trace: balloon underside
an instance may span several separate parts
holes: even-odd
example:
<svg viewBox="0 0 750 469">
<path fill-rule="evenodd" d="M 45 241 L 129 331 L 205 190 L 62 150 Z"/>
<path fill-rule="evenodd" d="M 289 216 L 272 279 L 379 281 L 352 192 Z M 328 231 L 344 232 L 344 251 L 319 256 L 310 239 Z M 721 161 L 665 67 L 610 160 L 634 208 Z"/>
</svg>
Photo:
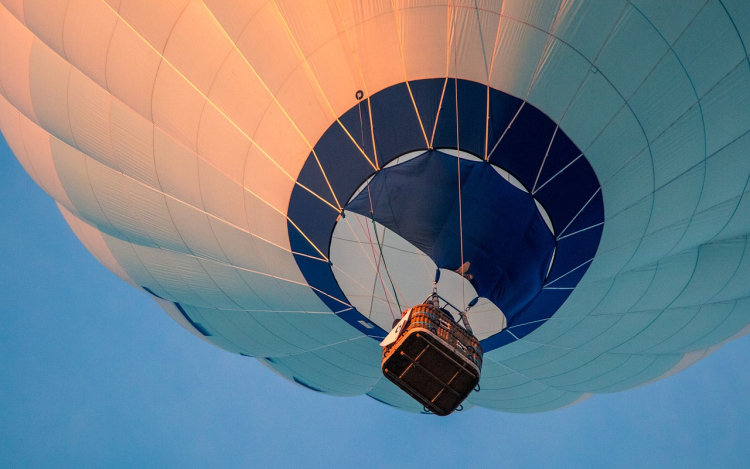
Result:
<svg viewBox="0 0 750 469">
<path fill-rule="evenodd" d="M 490 2 L 291 1 L 0 0 L 0 130 L 26 171 L 55 200 L 73 231 L 99 261 L 128 283 L 145 290 L 182 326 L 202 339 L 230 351 L 254 357 L 279 374 L 303 386 L 334 395 L 364 395 L 405 410 L 422 410 L 380 374 L 379 325 L 351 297 L 362 282 L 353 269 L 369 272 L 362 295 L 383 311 L 401 294 L 373 285 L 382 274 L 376 265 L 402 247 L 417 259 L 421 251 L 396 243 L 354 261 L 344 246 L 378 248 L 362 236 L 387 225 L 352 211 L 345 219 L 363 225 L 351 232 L 339 216 L 352 198 L 391 162 L 408 153 L 438 151 L 456 163 L 461 150 L 504 171 L 551 222 L 556 253 L 538 294 L 552 298 L 535 312 L 527 306 L 518 317 L 509 312 L 500 334 L 488 325 L 481 391 L 468 397 L 468 404 L 515 412 L 539 412 L 573 404 L 596 393 L 626 390 L 676 373 L 749 330 L 750 203 L 745 195 L 750 174 L 750 65 L 745 44 L 750 43 L 750 4 L 739 0 L 567 2 L 549 0 Z M 392 231 L 408 244 L 409 233 Z M 333 235 L 346 228 L 352 238 Z"/>
</svg>

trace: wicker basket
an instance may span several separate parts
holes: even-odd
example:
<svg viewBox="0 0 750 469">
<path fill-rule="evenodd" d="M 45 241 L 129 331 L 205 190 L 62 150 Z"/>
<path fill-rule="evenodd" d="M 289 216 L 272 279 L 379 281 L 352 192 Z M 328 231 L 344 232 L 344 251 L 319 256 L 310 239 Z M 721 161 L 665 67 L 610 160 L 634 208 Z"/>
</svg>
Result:
<svg viewBox="0 0 750 469">
<path fill-rule="evenodd" d="M 478 384 L 480 377 L 483 353 L 478 339 L 456 323 L 448 312 L 425 302 L 406 311 L 402 315 L 411 312 L 409 319 L 403 326 L 398 339 L 394 342 L 384 347 L 382 365 L 382 370 L 384 375 L 434 414 L 444 416 L 453 412 Z"/>
</svg>

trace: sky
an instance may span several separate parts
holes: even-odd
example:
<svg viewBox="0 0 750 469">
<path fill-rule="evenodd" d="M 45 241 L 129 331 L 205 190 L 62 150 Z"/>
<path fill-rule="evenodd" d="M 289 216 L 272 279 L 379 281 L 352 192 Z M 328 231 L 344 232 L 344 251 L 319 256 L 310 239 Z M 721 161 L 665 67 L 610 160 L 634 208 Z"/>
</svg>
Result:
<svg viewBox="0 0 750 469">
<path fill-rule="evenodd" d="M 685 371 L 651 385 L 619 393 L 600 395 L 572 407 L 539 414 L 508 414 L 477 408 L 445 418 L 404 413 L 365 397 L 341 398 L 318 394 L 280 378 L 253 359 L 232 354 L 197 339 L 172 320 L 147 294 L 127 285 L 97 262 L 75 238 L 51 199 L 27 176 L 0 136 L 0 468 L 241 467 L 337 468 L 460 467 L 532 468 L 548 467 L 611 468 L 750 468 L 750 371 L 750 337 L 738 339 Z"/>
</svg>

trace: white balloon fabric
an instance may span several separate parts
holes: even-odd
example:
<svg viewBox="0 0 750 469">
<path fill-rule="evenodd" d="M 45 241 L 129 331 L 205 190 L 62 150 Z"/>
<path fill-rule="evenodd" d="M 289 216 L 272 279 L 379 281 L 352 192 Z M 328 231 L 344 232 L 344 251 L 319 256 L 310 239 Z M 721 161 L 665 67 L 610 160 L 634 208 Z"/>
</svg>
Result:
<svg viewBox="0 0 750 469">
<path fill-rule="evenodd" d="M 380 374 L 381 342 L 400 311 L 431 293 L 434 268 L 444 269 L 440 289 L 452 303 L 463 306 L 476 294 L 483 297 L 468 315 L 486 351 L 480 391 L 469 396 L 467 404 L 513 412 L 541 412 L 577 403 L 595 394 L 629 389 L 674 374 L 750 330 L 750 197 L 746 197 L 750 175 L 750 2 L 735 0 L 0 0 L 0 129 L 25 170 L 54 199 L 73 231 L 95 257 L 123 280 L 151 294 L 170 316 L 194 335 L 228 351 L 254 357 L 284 377 L 312 390 L 342 396 L 363 395 L 411 412 L 423 409 Z M 494 180 L 483 168 L 490 167 L 503 181 L 459 187 L 461 231 L 489 264 L 458 262 L 451 238 L 430 235 L 427 249 L 404 220 L 434 221 L 450 212 L 399 204 L 403 217 L 382 212 L 363 195 L 398 201 L 414 179 L 414 170 L 441 161 L 428 170 L 436 177 L 451 168 Z M 554 246 L 553 258 L 503 244 L 527 233 L 479 214 L 497 194 L 511 194 L 540 228 L 529 246 L 547 237 Z M 514 279 L 540 282 L 534 293 L 517 298 L 498 289 Z M 501 287 L 484 282 L 484 267 L 508 274 Z M 503 259 L 507 252 L 526 252 L 525 257 Z"/>
</svg>

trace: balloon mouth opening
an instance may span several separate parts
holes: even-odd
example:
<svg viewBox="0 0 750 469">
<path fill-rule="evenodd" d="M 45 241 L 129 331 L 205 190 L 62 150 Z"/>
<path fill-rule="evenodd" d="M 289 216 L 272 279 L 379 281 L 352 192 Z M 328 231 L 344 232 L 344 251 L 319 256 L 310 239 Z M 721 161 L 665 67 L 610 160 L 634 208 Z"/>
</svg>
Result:
<svg viewBox="0 0 750 469">
<path fill-rule="evenodd" d="M 418 269 L 401 268 L 418 253 L 431 264 L 426 270 L 418 266 L 423 261 L 409 263 L 426 271 L 411 305 L 423 301 L 435 267 L 441 267 L 447 278 L 455 278 L 461 305 L 476 292 L 494 311 L 494 318 L 503 314 L 507 324 L 486 329 L 491 335 L 481 340 L 486 352 L 525 337 L 550 319 L 573 292 L 596 254 L 604 225 L 602 188 L 587 158 L 550 117 L 526 101 L 475 81 L 434 78 L 395 84 L 358 101 L 322 134 L 302 167 L 288 205 L 288 231 L 291 248 L 304 279 L 330 311 L 364 335 L 382 341 L 400 307 L 400 280 L 391 286 L 387 275 L 378 275 L 382 256 L 389 271 L 419 278 Z M 454 221 L 459 168 L 464 227 L 464 253 L 468 259 L 460 260 L 461 231 Z M 387 318 L 376 321 L 371 309 L 382 309 Z M 380 256 L 378 238 L 382 234 L 386 239 Z M 421 169 L 414 161 L 421 159 L 431 162 Z M 402 238 L 404 245 L 394 246 L 389 242 Z M 498 214 L 512 218 L 512 222 L 503 223 Z M 369 190 L 368 200 L 362 200 L 365 187 Z M 390 184 L 401 177 L 407 183 Z M 428 144 L 425 130 L 432 129 Z M 376 195 L 370 208 L 369 195 Z M 390 216 L 391 207 L 400 213 Z M 455 100 L 440 97 L 455 95 Z"/>
<path fill-rule="evenodd" d="M 538 294 L 552 266 L 555 250 L 554 227 L 545 209 L 511 173 L 472 154 L 454 149 L 411 151 L 395 159 L 360 185 L 346 204 L 331 237 L 330 258 L 334 275 L 347 298 L 360 313 L 384 330 L 389 330 L 393 320 L 404 308 L 420 303 L 431 289 L 435 268 L 442 269 L 441 294 L 461 309 L 475 296 L 481 300 L 471 313 L 477 337 L 483 339 L 499 332 Z"/>
</svg>

